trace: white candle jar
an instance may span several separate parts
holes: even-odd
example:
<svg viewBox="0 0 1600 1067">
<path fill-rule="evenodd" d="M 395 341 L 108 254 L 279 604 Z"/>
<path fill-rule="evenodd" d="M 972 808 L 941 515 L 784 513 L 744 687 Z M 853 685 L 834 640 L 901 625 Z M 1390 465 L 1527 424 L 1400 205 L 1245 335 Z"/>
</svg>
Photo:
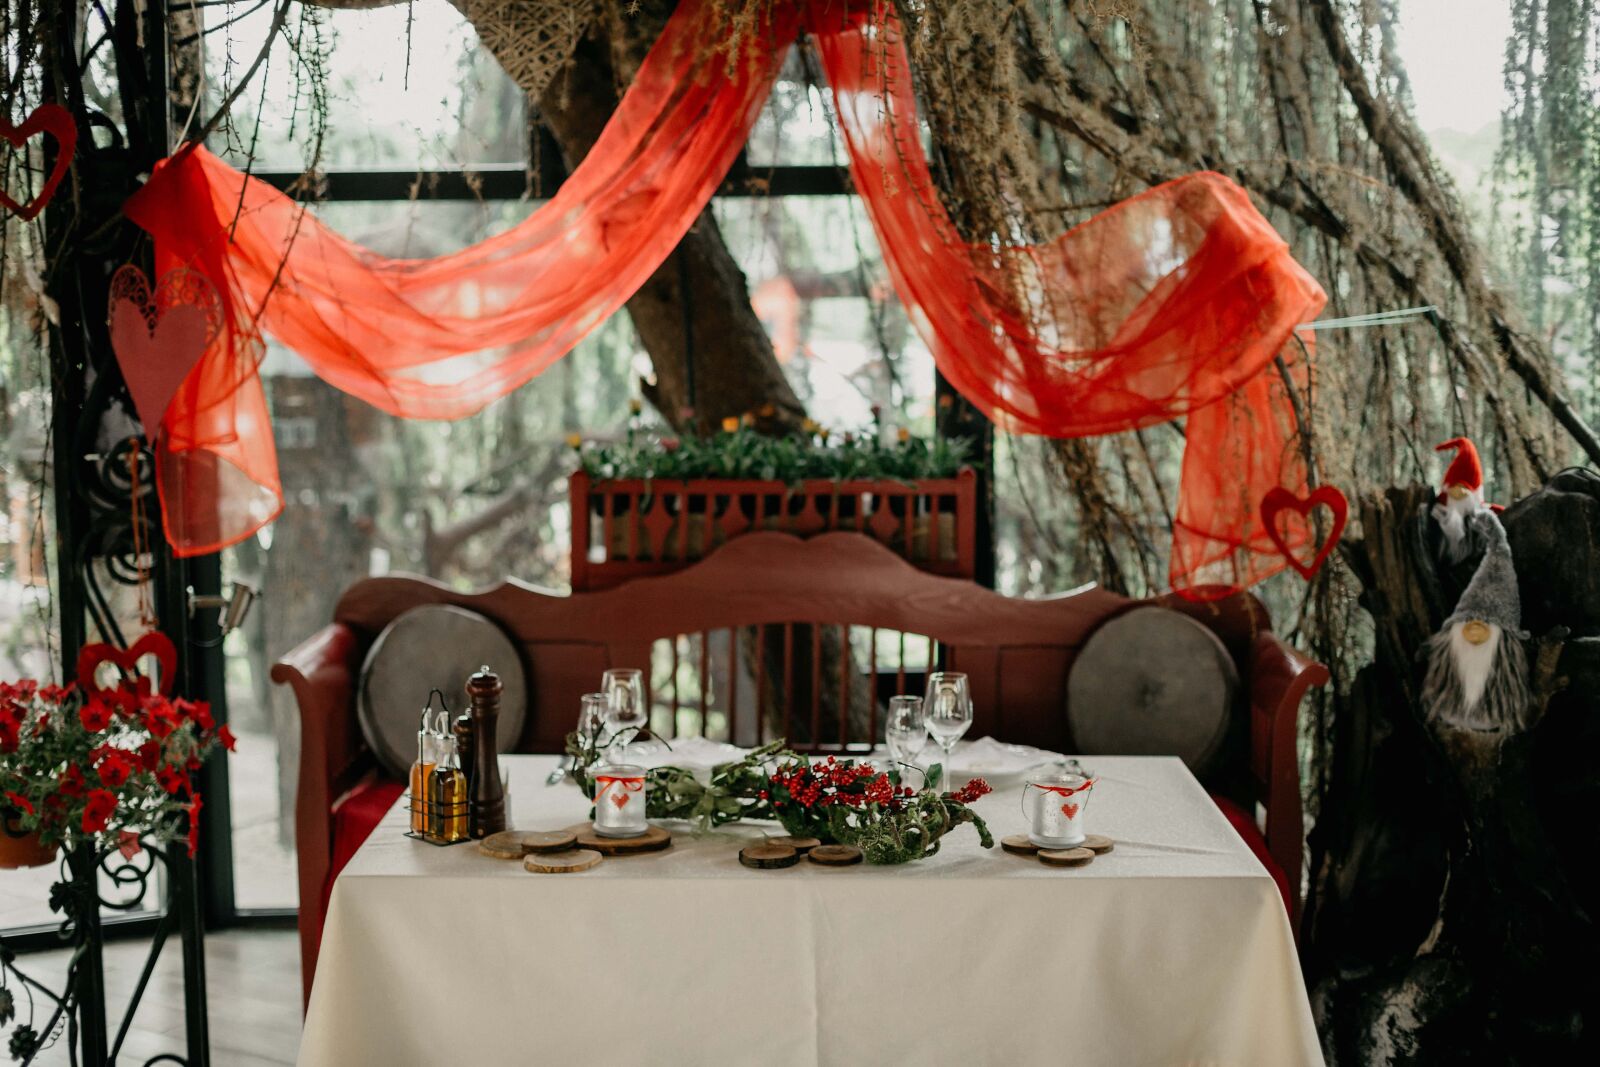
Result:
<svg viewBox="0 0 1600 1067">
<path fill-rule="evenodd" d="M 646 817 L 646 788 L 643 768 L 632 765 L 603 766 L 595 776 L 595 810 L 593 828 L 597 834 L 610 837 L 633 837 L 645 833 L 648 828 Z"/>
<path fill-rule="evenodd" d="M 1086 837 L 1085 822 L 1089 796 L 1095 780 L 1081 775 L 1057 772 L 1030 777 L 1025 783 L 1022 800 L 1023 809 L 1029 820 L 1029 840 L 1042 848 L 1065 848 L 1081 845 Z"/>
</svg>

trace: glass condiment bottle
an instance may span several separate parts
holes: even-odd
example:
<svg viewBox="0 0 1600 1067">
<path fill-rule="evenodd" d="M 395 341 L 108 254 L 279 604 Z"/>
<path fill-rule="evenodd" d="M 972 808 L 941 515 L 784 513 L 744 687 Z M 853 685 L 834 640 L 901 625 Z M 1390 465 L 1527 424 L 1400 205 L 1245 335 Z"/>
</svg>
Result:
<svg viewBox="0 0 1600 1067">
<path fill-rule="evenodd" d="M 441 843 L 453 843 L 467 839 L 468 831 L 466 779 L 459 768 L 459 758 L 454 737 L 444 733 L 439 740 L 440 754 L 430 779 L 429 802 L 435 821 L 433 838 Z"/>
<path fill-rule="evenodd" d="M 426 835 L 430 832 L 428 799 L 432 773 L 436 764 L 436 747 L 433 734 L 429 727 L 429 708 L 425 707 L 422 711 L 417 734 L 417 757 L 410 770 L 409 789 L 411 801 L 410 828 L 413 833 Z"/>
</svg>

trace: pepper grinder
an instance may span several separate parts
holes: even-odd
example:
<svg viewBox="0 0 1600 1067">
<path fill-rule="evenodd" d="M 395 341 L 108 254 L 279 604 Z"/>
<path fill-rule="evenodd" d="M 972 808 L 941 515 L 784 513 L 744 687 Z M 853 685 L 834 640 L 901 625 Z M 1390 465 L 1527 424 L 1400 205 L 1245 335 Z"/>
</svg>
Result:
<svg viewBox="0 0 1600 1067">
<path fill-rule="evenodd" d="M 503 683 L 488 666 L 483 666 L 467 680 L 465 687 L 469 702 L 469 712 L 473 728 L 472 759 L 473 769 L 469 777 L 469 833 L 472 838 L 479 839 L 508 828 L 503 782 L 500 777 L 497 744 L 497 724 Z"/>
</svg>

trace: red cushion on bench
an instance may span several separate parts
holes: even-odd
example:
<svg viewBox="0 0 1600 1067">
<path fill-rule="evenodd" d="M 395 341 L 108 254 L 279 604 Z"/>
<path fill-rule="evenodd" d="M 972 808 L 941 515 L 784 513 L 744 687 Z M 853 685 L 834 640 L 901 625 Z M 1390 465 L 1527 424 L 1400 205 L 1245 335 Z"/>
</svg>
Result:
<svg viewBox="0 0 1600 1067">
<path fill-rule="evenodd" d="M 405 792 L 404 782 L 373 776 L 360 783 L 335 802 L 332 812 L 333 835 L 331 865 L 323 889 L 324 915 L 334 880 L 399 797 Z"/>
<path fill-rule="evenodd" d="M 1250 849 L 1262 863 L 1277 885 L 1291 917 L 1293 913 L 1290 895 L 1290 882 L 1286 873 L 1270 854 L 1264 834 L 1258 829 L 1254 816 L 1237 802 L 1225 797 L 1211 794 L 1214 802 Z"/>
</svg>

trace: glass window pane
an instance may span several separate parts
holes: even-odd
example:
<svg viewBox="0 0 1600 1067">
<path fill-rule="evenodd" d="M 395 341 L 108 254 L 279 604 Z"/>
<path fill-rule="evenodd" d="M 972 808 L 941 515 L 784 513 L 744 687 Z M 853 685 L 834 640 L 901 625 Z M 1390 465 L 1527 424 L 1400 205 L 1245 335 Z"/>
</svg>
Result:
<svg viewBox="0 0 1600 1067">
<path fill-rule="evenodd" d="M 322 167 L 448 169 L 468 164 L 521 164 L 526 160 L 525 97 L 479 41 L 470 23 L 446 0 L 419 0 L 370 10 L 327 10 L 296 4 L 288 19 L 288 36 L 301 44 L 294 50 L 280 37 L 266 66 L 235 105 L 231 119 L 211 141 L 211 147 L 240 167 L 254 155 L 256 169 L 297 169 L 305 165 L 313 133 L 313 99 L 326 92 L 327 135 L 322 146 Z M 207 88 L 213 106 L 227 93 L 257 55 L 268 30 L 275 5 L 268 5 L 205 37 Z"/>
<path fill-rule="evenodd" d="M 618 436 L 639 376 L 649 368 L 626 315 L 615 315 L 555 367 L 476 415 L 453 423 L 394 419 L 321 383 L 295 355 L 274 344 L 263 366 L 287 504 L 281 518 L 260 536 L 228 552 L 229 573 L 259 583 L 262 595 L 244 628 L 229 637 L 228 690 L 230 715 L 240 739 L 231 769 L 236 901 L 241 908 L 294 905 L 293 813 L 298 755 L 298 713 L 291 693 L 267 680 L 272 662 L 328 623 L 340 592 L 363 576 L 393 572 L 422 573 L 463 589 L 493 585 L 508 576 L 559 589 L 569 583 L 566 478 L 574 463 L 565 435 Z M 317 213 L 334 228 L 388 255 L 442 255 L 506 229 L 537 206 L 525 203 L 422 202 L 325 204 Z M 492 509 L 503 509 L 498 521 L 481 521 Z"/>
<path fill-rule="evenodd" d="M 718 222 L 730 249 L 747 277 L 756 311 L 762 319 L 793 387 L 813 417 L 833 429 L 856 430 L 871 425 L 873 406 L 880 407 L 886 424 L 905 425 L 920 434 L 932 433 L 934 384 L 932 355 L 913 330 L 887 278 L 876 237 L 859 201 L 854 196 L 792 197 L 722 198 L 713 202 Z"/>
</svg>

